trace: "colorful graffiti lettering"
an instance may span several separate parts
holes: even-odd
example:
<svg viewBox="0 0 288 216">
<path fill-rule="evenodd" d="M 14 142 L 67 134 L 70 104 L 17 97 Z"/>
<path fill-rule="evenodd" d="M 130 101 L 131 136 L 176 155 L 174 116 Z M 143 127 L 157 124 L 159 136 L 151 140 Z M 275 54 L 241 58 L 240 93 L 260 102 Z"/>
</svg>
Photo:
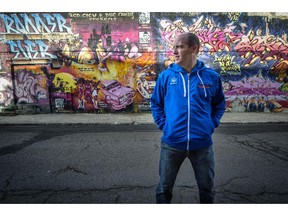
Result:
<svg viewBox="0 0 288 216">
<path fill-rule="evenodd" d="M 235 101 L 242 101 L 240 103 L 236 103 L 239 106 L 236 106 L 238 110 L 240 104 L 244 110 L 251 111 L 260 111 L 264 112 L 265 109 L 269 109 L 270 111 L 277 112 L 283 111 L 283 108 L 288 106 L 287 105 L 288 94 L 279 90 L 282 84 L 274 81 L 272 81 L 268 78 L 264 78 L 261 73 L 260 73 L 252 77 L 246 78 L 240 81 L 229 81 L 230 88 L 225 92 L 226 100 L 228 104 L 228 109 L 232 109 L 234 111 L 235 106 Z"/>
<path fill-rule="evenodd" d="M 223 75 L 227 74 L 240 75 L 241 73 L 240 69 L 240 65 L 237 64 L 232 60 L 236 57 L 234 56 L 232 57 L 229 55 L 219 57 L 215 56 L 215 59 L 213 63 L 219 63 L 221 67 L 221 72 L 219 73 Z"/>
<path fill-rule="evenodd" d="M 62 33 L 61 37 L 65 39 L 65 34 L 72 34 L 71 28 L 66 19 L 62 15 L 58 14 L 51 14 L 45 13 L 41 14 L 33 14 L 21 13 L 19 14 L 0 14 L 0 18 L 3 22 L 5 31 L 0 33 L 6 36 L 5 37 L 6 42 L 9 46 L 10 51 L 15 54 L 13 59 L 22 58 L 32 59 L 43 58 L 56 58 L 56 56 L 48 51 L 50 45 L 46 42 L 45 35 L 50 34 L 58 33 L 58 38 L 61 32 Z"/>
<path fill-rule="evenodd" d="M 17 70 L 15 73 L 15 94 L 17 101 L 17 103 L 27 103 L 36 104 L 41 103 L 44 99 L 45 103 L 48 97 L 47 90 L 47 89 L 44 88 L 40 86 L 40 82 L 37 78 L 37 74 L 36 76 L 32 71 L 28 71 L 26 69 L 22 70 Z"/>
<path fill-rule="evenodd" d="M 40 15 L 35 13 L 34 15 L 34 13 L 29 16 L 29 15 L 25 13 L 21 13 L 19 14 L 0 14 L 0 17 L 3 21 L 5 26 L 6 34 L 38 34 L 58 32 L 64 32 L 71 33 L 71 27 L 67 26 L 67 20 L 60 14 L 52 14 L 44 13 Z"/>
<path fill-rule="evenodd" d="M 232 110 L 229 106 L 233 105 L 233 111 L 263 111 L 265 106 L 270 112 L 276 112 L 283 111 L 284 107 L 287 107 L 287 94 L 282 90 L 286 88 L 288 70 L 287 59 L 287 37 L 283 31 L 281 36 L 274 36 L 269 27 L 270 20 L 265 16 L 259 19 L 264 26 L 251 26 L 246 22 L 241 22 L 241 14 L 232 14 L 228 13 L 227 16 L 231 22 L 227 23 L 216 22 L 215 17 L 202 15 L 191 20 L 177 19 L 175 21 L 165 18 L 159 19 L 159 26 L 160 36 L 167 44 L 166 49 L 167 51 L 164 57 L 164 66 L 167 67 L 174 62 L 173 55 L 171 55 L 174 38 L 179 34 L 183 32 L 193 32 L 198 35 L 203 48 L 200 49 L 199 58 L 217 71 L 223 76 L 225 93 L 227 97 L 228 111 Z M 261 109 L 252 109 L 250 104 L 258 104 L 261 100 L 266 100 L 266 106 L 261 105 Z M 261 77 L 257 75 L 259 70 L 261 71 Z M 263 86 L 253 86 L 257 83 Z M 250 29 L 246 35 L 246 28 Z M 266 30 L 264 36 L 262 28 Z M 277 81 L 271 83 L 271 79 Z M 239 87 L 239 83 L 244 85 Z"/>
<path fill-rule="evenodd" d="M 46 57 L 51 58 L 56 58 L 56 56 L 52 54 L 47 52 L 49 48 L 50 47 L 43 42 L 44 41 L 38 40 L 33 41 L 27 40 L 22 41 L 16 40 L 18 41 L 7 41 L 7 43 L 9 46 L 11 53 L 13 53 L 15 54 L 13 58 L 14 59 L 16 59 L 20 57 L 25 58 L 31 59 L 44 58 Z"/>
<path fill-rule="evenodd" d="M 133 112 L 150 111 L 150 99 L 156 84 L 157 76 L 174 61 L 173 44 L 177 35 L 186 32 L 192 32 L 198 35 L 201 45 L 199 55 L 199 59 L 219 73 L 221 77 L 227 101 L 227 111 L 270 112 L 286 112 L 288 108 L 288 44 L 287 40 L 288 18 L 278 17 L 272 13 L 242 13 L 238 12 L 218 13 L 158 13 L 106 12 L 76 13 L 0 13 L 0 44 L 1 48 L 0 81 L 0 110 L 14 103 L 19 104 L 36 104 L 40 107 L 49 106 L 51 112 L 117 112 L 126 111 Z"/>
<path fill-rule="evenodd" d="M 261 64 L 269 60 L 276 60 L 275 64 L 277 64 L 282 60 L 287 60 L 288 58 L 288 52 L 287 41 L 285 42 L 281 39 L 274 36 L 275 35 L 261 36 L 254 36 L 253 30 L 249 31 L 248 35 L 242 37 L 240 42 L 235 46 L 235 50 L 241 58 L 245 59 L 245 61 L 243 65 L 244 67 L 248 67 L 252 66 L 257 60 L 259 60 Z"/>
</svg>

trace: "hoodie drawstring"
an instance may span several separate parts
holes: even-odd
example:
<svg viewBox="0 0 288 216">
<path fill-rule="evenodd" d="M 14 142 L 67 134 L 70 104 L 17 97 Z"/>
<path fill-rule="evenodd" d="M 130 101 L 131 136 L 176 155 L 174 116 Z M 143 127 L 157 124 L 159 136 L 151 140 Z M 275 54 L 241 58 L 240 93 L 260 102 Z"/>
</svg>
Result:
<svg viewBox="0 0 288 216">
<path fill-rule="evenodd" d="M 182 73 L 180 73 L 182 80 L 184 92 L 184 97 L 186 97 L 187 93 L 186 88 L 185 81 L 184 77 Z M 207 94 L 205 86 L 203 81 L 199 74 L 199 71 L 197 71 L 197 75 L 200 80 L 204 90 L 205 96 L 206 98 L 207 96 Z M 189 83 L 188 84 L 189 86 Z"/>
<path fill-rule="evenodd" d="M 180 73 L 180 74 L 182 78 L 183 87 L 184 91 L 184 96 L 185 98 L 187 93 L 186 92 L 186 88 L 185 81 L 184 77 L 182 73 Z"/>
<path fill-rule="evenodd" d="M 197 75 L 200 80 L 203 87 L 205 93 L 205 97 L 207 97 L 207 94 L 205 86 L 202 79 L 201 78 L 199 74 L 199 71 L 197 71 Z"/>
</svg>

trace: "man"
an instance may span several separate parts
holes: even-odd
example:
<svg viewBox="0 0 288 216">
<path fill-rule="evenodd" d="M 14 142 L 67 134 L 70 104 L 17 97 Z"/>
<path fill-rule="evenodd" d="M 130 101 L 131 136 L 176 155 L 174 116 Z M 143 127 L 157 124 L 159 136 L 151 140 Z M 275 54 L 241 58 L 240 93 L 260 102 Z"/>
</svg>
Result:
<svg viewBox="0 0 288 216">
<path fill-rule="evenodd" d="M 156 192 L 156 199 L 157 203 L 171 203 L 173 187 L 180 167 L 187 156 L 192 165 L 199 190 L 200 200 L 201 203 L 213 203 L 215 194 L 214 187 L 214 155 L 212 145 L 212 134 L 215 128 L 219 126 L 221 118 L 225 111 L 225 99 L 222 88 L 220 77 L 214 70 L 205 67 L 204 63 L 197 59 L 200 45 L 198 37 L 192 33 L 184 33 L 177 37 L 174 44 L 174 49 L 175 63 L 172 63 L 167 70 L 163 71 L 159 76 L 151 98 L 151 108 L 154 121 L 163 132 L 161 146 L 161 150 L 159 168 L 160 180 Z"/>
</svg>

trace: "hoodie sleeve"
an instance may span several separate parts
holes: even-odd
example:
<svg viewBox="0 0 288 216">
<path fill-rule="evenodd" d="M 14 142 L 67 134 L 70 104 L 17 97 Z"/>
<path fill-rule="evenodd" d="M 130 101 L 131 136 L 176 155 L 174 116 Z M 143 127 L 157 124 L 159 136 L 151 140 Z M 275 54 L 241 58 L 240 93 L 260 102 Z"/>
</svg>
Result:
<svg viewBox="0 0 288 216">
<path fill-rule="evenodd" d="M 218 77 L 217 84 L 216 94 L 215 95 L 212 102 L 212 110 L 211 115 L 214 126 L 216 128 L 218 127 L 220 123 L 220 119 L 221 119 L 225 111 L 226 104 L 225 101 L 225 97 L 223 92 L 222 83 L 220 77 Z"/>
<path fill-rule="evenodd" d="M 160 74 L 156 82 L 156 85 L 152 94 L 151 100 L 151 108 L 152 114 L 154 121 L 157 125 L 160 130 L 162 130 L 165 124 L 165 120 L 166 118 L 164 110 L 164 90 L 165 88 L 163 84 L 163 74 Z"/>
</svg>

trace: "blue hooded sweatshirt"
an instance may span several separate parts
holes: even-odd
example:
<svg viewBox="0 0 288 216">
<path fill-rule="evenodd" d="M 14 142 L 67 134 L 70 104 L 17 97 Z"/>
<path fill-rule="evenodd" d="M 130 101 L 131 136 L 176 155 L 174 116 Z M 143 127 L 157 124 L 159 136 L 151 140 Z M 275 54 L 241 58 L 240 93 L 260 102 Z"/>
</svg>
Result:
<svg viewBox="0 0 288 216">
<path fill-rule="evenodd" d="M 221 117 L 222 117 L 225 111 L 225 98 L 223 93 L 221 79 L 217 72 L 209 68 L 206 68 L 203 62 L 197 59 L 197 63 L 190 73 L 187 73 L 184 68 L 174 63 L 170 65 L 168 69 L 160 73 L 157 80 L 156 85 L 151 98 L 151 107 L 153 118 L 159 129 L 163 131 L 162 141 L 171 146 L 178 149 L 191 151 L 207 147 L 212 145 L 212 134 L 215 128 L 219 126 Z"/>
</svg>

